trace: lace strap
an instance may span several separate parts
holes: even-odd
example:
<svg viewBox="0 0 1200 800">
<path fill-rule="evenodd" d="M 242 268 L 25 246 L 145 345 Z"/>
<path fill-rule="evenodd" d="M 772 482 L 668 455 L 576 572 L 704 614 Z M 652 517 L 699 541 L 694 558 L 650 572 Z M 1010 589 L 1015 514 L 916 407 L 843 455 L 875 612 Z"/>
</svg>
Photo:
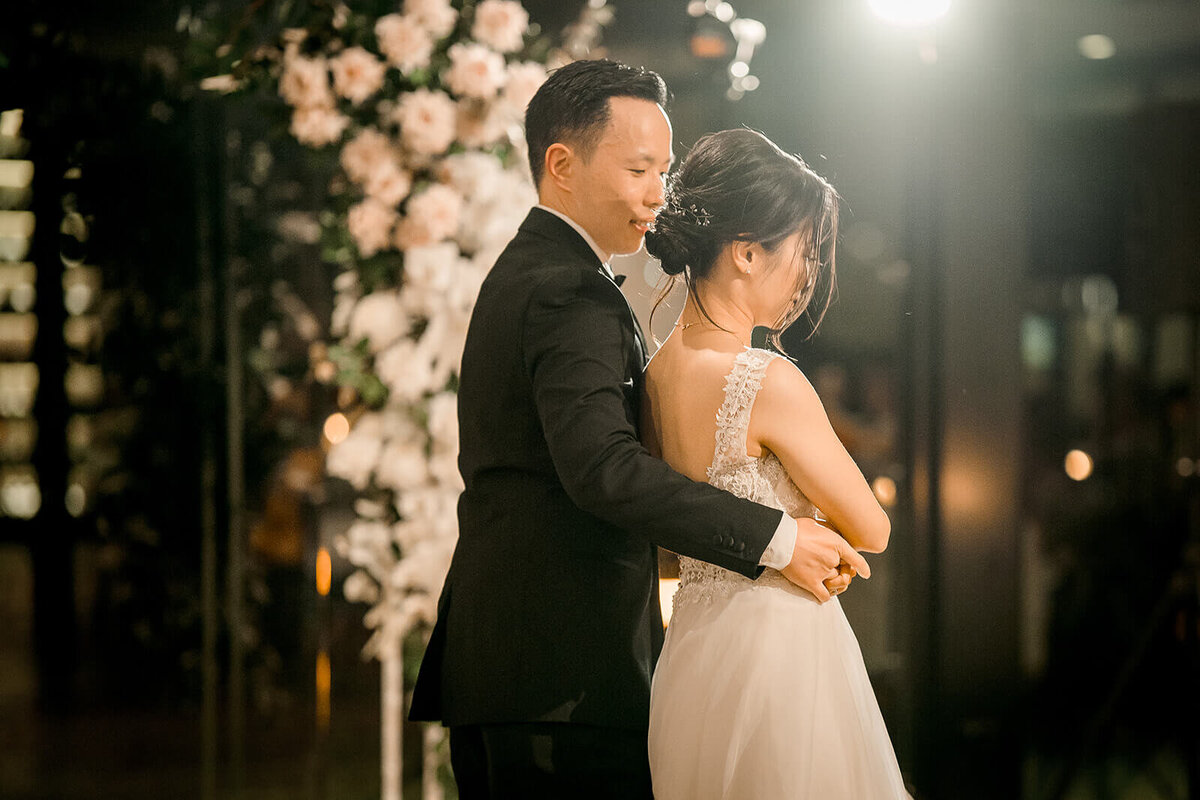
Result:
<svg viewBox="0 0 1200 800">
<path fill-rule="evenodd" d="M 768 366 L 779 354 L 761 349 L 749 348 L 736 356 L 732 370 L 726 377 L 724 401 L 717 414 L 716 440 L 713 461 L 707 472 L 710 478 L 719 470 L 729 465 L 744 462 L 746 436 L 754 401 L 761 387 Z"/>
</svg>

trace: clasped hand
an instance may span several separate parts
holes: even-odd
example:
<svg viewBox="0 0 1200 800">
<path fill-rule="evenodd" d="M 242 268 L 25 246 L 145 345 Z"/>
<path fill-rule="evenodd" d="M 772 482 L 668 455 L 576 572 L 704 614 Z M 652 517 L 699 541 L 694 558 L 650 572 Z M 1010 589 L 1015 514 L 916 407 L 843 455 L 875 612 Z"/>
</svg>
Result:
<svg viewBox="0 0 1200 800">
<path fill-rule="evenodd" d="M 827 602 L 831 597 L 844 591 L 854 577 L 870 578 L 870 570 L 866 561 L 840 534 L 810 518 L 798 518 L 797 522 L 798 530 L 792 560 L 781 572 L 791 582 L 813 594 L 820 603 Z"/>
</svg>

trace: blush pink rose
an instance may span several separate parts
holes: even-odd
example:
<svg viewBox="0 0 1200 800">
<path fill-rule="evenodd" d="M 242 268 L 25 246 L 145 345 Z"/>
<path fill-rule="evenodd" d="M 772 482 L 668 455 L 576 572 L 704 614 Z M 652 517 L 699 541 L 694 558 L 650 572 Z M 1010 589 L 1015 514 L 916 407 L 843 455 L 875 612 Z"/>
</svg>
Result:
<svg viewBox="0 0 1200 800">
<path fill-rule="evenodd" d="M 411 175 L 394 162 L 385 162 L 382 166 L 371 173 L 367 178 L 364 184 L 364 190 L 368 196 L 372 197 L 389 206 L 394 207 L 399 205 L 410 192 L 412 183 Z"/>
<path fill-rule="evenodd" d="M 496 104 L 466 99 L 458 102 L 457 138 L 465 146 L 471 148 L 482 148 L 490 146 L 505 136 L 507 132 L 508 122 Z"/>
<path fill-rule="evenodd" d="M 404 5 L 405 13 L 415 19 L 436 38 L 440 39 L 448 35 L 453 29 L 458 17 L 458 12 L 450 6 L 449 0 L 405 0 Z"/>
<path fill-rule="evenodd" d="M 293 113 L 290 130 L 293 136 L 303 144 L 314 147 L 324 146 L 339 141 L 350 122 L 349 118 L 332 108 L 316 106 L 296 108 Z"/>
<path fill-rule="evenodd" d="M 457 107 L 453 100 L 444 92 L 418 89 L 403 95 L 391 118 L 400 126 L 400 138 L 404 145 L 415 153 L 426 155 L 440 155 L 447 150 L 455 138 Z"/>
<path fill-rule="evenodd" d="M 279 94 L 291 105 L 297 108 L 328 107 L 332 106 L 334 101 L 330 88 L 327 62 L 322 58 L 297 57 L 286 60 L 279 86 Z"/>
<path fill-rule="evenodd" d="M 348 48 L 330 61 L 330 68 L 333 74 L 333 84 L 336 92 L 356 105 L 360 104 L 382 87 L 386 69 L 385 64 L 363 48 L 357 46 Z"/>
<path fill-rule="evenodd" d="M 391 232 L 398 216 L 395 209 L 374 198 L 369 197 L 350 208 L 347 219 L 348 228 L 362 257 L 369 257 L 386 248 L 389 244 Z"/>
<path fill-rule="evenodd" d="M 391 139 L 376 129 L 368 127 L 361 130 L 343 147 L 340 157 L 340 163 L 349 178 L 359 184 L 365 183 L 373 173 L 396 161 L 395 151 Z"/>
<path fill-rule="evenodd" d="M 506 75 L 504 57 L 481 44 L 460 42 L 451 46 L 448 53 L 452 64 L 443 76 L 446 83 L 452 92 L 459 96 L 481 99 L 492 99 L 503 85 Z"/>
<path fill-rule="evenodd" d="M 434 45 L 432 35 L 412 17 L 396 14 L 390 14 L 380 18 L 376 23 L 375 32 L 380 50 L 390 63 L 405 74 L 428 66 Z"/>
<path fill-rule="evenodd" d="M 472 37 L 502 53 L 520 50 L 524 44 L 523 37 L 529 22 L 529 15 L 520 3 L 513 0 L 484 0 L 475 7 Z"/>
<path fill-rule="evenodd" d="M 535 62 L 511 63 L 507 69 L 507 77 L 501 100 L 510 112 L 515 116 L 522 117 L 530 100 L 547 78 L 547 72 L 544 66 Z"/>
<path fill-rule="evenodd" d="M 404 217 L 397 227 L 395 245 L 402 249 L 425 246 L 438 243 L 457 234 L 463 202 L 462 197 L 450 187 L 442 184 L 434 184 L 408 201 Z"/>
</svg>

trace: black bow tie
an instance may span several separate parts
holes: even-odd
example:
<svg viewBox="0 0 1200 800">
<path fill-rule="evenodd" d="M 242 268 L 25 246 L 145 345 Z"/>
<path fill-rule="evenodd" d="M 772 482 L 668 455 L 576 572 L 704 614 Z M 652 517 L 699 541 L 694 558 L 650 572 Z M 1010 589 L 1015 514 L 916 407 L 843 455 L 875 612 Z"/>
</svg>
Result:
<svg viewBox="0 0 1200 800">
<path fill-rule="evenodd" d="M 622 285 L 626 279 L 627 276 L 623 274 L 614 274 L 612 279 L 619 288 Z"/>
</svg>

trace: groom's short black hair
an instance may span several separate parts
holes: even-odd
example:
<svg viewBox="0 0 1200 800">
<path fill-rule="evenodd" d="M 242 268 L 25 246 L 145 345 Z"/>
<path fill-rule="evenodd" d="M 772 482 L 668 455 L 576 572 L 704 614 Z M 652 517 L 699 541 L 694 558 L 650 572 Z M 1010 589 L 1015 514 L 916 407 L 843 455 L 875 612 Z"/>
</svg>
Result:
<svg viewBox="0 0 1200 800">
<path fill-rule="evenodd" d="M 569 142 L 586 157 L 590 155 L 610 117 L 609 99 L 613 97 L 631 97 L 645 100 L 665 106 L 670 97 L 662 77 L 653 71 L 608 60 L 583 60 L 570 63 L 554 71 L 538 90 L 526 108 L 525 125 L 531 171 L 535 187 L 540 184 L 546 150 L 555 142 Z"/>
</svg>

